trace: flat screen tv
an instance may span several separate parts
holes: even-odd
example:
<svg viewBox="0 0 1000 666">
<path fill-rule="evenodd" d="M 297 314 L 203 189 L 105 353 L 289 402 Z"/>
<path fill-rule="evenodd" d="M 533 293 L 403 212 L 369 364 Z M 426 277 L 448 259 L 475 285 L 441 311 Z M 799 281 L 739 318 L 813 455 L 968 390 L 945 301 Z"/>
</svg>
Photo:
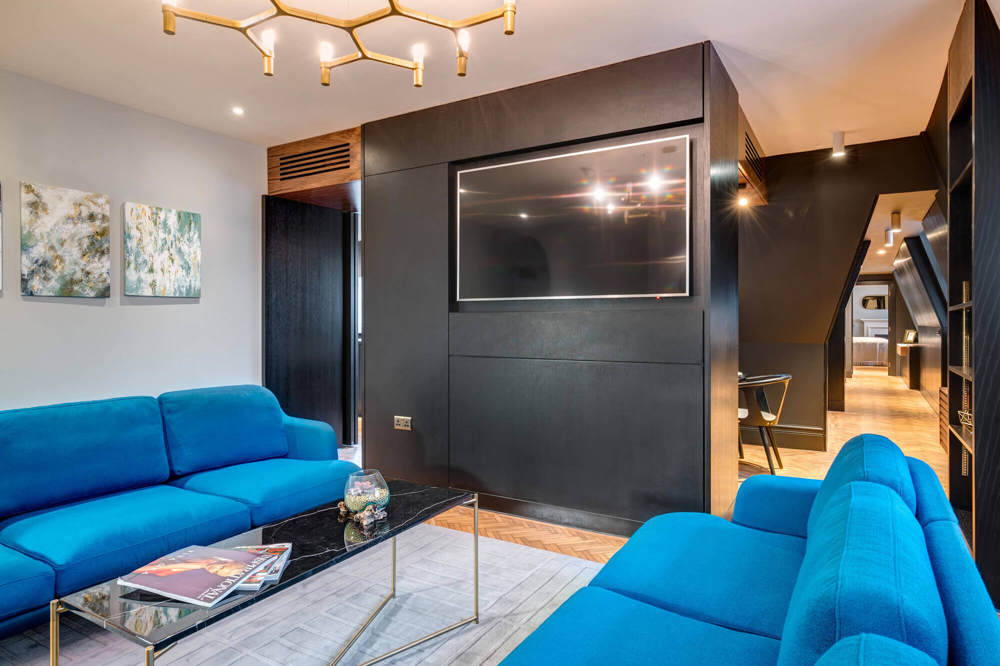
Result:
<svg viewBox="0 0 1000 666">
<path fill-rule="evenodd" d="M 458 301 L 664 297 L 689 295 L 690 191 L 688 178 L 690 145 L 687 135 L 636 141 L 589 149 L 582 147 L 559 154 L 457 171 L 457 297 Z"/>
</svg>

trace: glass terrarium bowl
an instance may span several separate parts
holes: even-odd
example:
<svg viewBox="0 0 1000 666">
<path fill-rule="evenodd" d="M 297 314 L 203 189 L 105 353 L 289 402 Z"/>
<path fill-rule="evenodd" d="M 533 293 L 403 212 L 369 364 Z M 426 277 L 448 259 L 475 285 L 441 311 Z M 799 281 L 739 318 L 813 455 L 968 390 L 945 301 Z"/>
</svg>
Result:
<svg viewBox="0 0 1000 666">
<path fill-rule="evenodd" d="M 384 508 L 389 502 L 390 494 L 387 484 L 378 470 L 374 469 L 365 469 L 352 473 L 348 478 L 344 493 L 344 501 L 347 509 L 353 513 L 359 513 L 372 504 L 379 509 Z"/>
</svg>

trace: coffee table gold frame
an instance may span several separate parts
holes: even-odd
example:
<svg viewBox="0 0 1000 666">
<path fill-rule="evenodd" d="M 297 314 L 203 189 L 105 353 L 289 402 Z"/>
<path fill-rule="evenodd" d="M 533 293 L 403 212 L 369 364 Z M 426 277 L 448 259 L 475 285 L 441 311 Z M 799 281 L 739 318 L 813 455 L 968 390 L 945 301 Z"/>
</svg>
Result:
<svg viewBox="0 0 1000 666">
<path fill-rule="evenodd" d="M 360 666 L 375 664 L 466 625 L 479 623 L 479 563 L 478 552 L 479 516 L 478 493 L 463 505 L 473 507 L 473 615 L 452 624 L 364 662 Z M 381 601 L 333 659 L 328 663 L 332 666 L 338 664 L 385 607 L 396 595 L 396 537 L 392 536 L 392 564 L 391 591 Z M 50 666 L 59 666 L 59 655 L 60 615 L 69 610 L 59 599 L 50 602 Z M 161 656 L 177 644 L 175 643 L 157 651 L 151 644 L 144 649 L 144 666 L 153 666 L 157 657 Z"/>
</svg>

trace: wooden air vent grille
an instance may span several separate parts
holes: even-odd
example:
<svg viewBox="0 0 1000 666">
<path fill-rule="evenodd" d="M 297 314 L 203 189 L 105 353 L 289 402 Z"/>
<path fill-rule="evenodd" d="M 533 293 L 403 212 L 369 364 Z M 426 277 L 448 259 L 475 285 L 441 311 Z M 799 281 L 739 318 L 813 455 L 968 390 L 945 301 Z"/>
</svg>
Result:
<svg viewBox="0 0 1000 666">
<path fill-rule="evenodd" d="M 757 139 L 741 108 L 739 113 L 742 141 L 739 150 L 738 161 L 740 196 L 746 198 L 750 206 L 767 205 L 767 197 L 765 159 L 764 154 Z"/>
<path fill-rule="evenodd" d="M 339 185 L 360 179 L 361 174 L 360 127 L 268 148 L 268 192 L 272 195 L 280 195 Z"/>
</svg>

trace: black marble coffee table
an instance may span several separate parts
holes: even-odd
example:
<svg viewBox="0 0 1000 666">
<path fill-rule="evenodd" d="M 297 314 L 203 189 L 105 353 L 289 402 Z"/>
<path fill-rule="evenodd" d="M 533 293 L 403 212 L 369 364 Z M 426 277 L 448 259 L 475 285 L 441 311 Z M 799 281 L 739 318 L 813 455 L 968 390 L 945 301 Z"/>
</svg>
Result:
<svg viewBox="0 0 1000 666">
<path fill-rule="evenodd" d="M 182 639 L 264 599 L 293 587 L 298 583 L 382 542 L 392 541 L 392 586 L 390 594 L 383 599 L 330 663 L 337 664 L 396 593 L 396 537 L 403 532 L 454 507 L 468 504 L 474 508 L 473 563 L 474 602 L 471 616 L 366 662 L 371 665 L 469 623 L 478 623 L 478 497 L 475 493 L 429 486 L 402 481 L 389 481 L 390 499 L 387 518 L 368 533 L 361 532 L 351 521 L 341 523 L 335 502 L 211 545 L 219 547 L 281 543 L 292 543 L 291 557 L 280 579 L 255 592 L 233 592 L 215 607 L 205 608 L 177 602 L 122 586 L 113 581 L 100 584 L 53 601 L 50 607 L 50 664 L 57 666 L 59 657 L 59 615 L 64 612 L 72 612 L 143 647 L 147 666 Z"/>
</svg>

